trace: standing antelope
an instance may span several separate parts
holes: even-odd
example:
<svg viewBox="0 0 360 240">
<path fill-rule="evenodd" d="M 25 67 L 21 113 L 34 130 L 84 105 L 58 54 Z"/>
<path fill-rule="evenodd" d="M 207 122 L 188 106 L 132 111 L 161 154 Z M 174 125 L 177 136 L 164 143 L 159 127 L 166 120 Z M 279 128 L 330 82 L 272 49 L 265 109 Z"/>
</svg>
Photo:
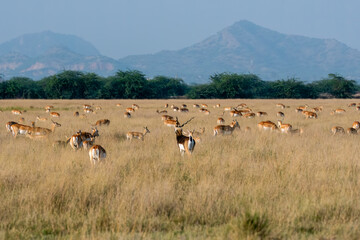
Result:
<svg viewBox="0 0 360 240">
<path fill-rule="evenodd" d="M 91 109 L 91 105 L 85 104 L 83 105 L 83 109 Z"/>
<path fill-rule="evenodd" d="M 91 163 L 95 165 L 98 162 L 105 158 L 106 158 L 106 152 L 104 148 L 102 146 L 98 145 L 95 145 L 91 147 L 89 151 L 89 155 Z"/>
<path fill-rule="evenodd" d="M 127 108 L 126 107 L 126 112 L 130 113 L 135 112 L 135 109 L 131 107 Z"/>
<path fill-rule="evenodd" d="M 15 138 L 16 138 L 18 134 L 21 135 L 26 135 L 29 131 L 35 127 L 34 125 L 31 126 L 20 124 L 13 122 L 9 122 L 5 125 L 8 127 L 10 127 L 10 131 Z"/>
<path fill-rule="evenodd" d="M 229 125 L 219 125 L 215 126 L 213 130 L 214 134 L 214 136 L 217 136 L 219 134 L 226 135 L 230 135 L 237 127 L 240 131 L 240 126 L 237 120 L 233 120 L 231 124 Z"/>
<path fill-rule="evenodd" d="M 193 104 L 193 108 L 200 108 L 200 105 L 198 104 Z"/>
<path fill-rule="evenodd" d="M 12 132 L 11 127 L 11 125 L 15 124 L 19 124 L 18 123 L 13 121 L 10 121 L 5 124 L 7 125 L 5 125 L 8 132 Z"/>
<path fill-rule="evenodd" d="M 179 148 L 181 155 L 182 157 L 186 151 L 188 156 L 191 156 L 196 144 L 195 140 L 193 139 L 192 132 L 189 133 L 189 136 L 187 136 L 183 135 L 182 127 L 184 126 L 193 119 L 195 118 L 193 117 L 191 118 L 183 124 L 181 126 L 180 124 L 177 118 L 176 117 L 176 122 L 175 131 L 177 144 Z"/>
<path fill-rule="evenodd" d="M 220 116 L 217 120 L 217 124 L 222 125 L 220 124 L 225 124 L 225 120 L 221 117 Z"/>
<path fill-rule="evenodd" d="M 353 125 L 352 123 L 352 128 L 353 128 L 357 130 L 360 128 L 360 122 L 358 121 L 354 121 Z"/>
<path fill-rule="evenodd" d="M 290 133 L 292 129 L 292 125 L 290 124 L 283 124 L 282 121 L 278 120 L 278 126 L 281 132 L 284 133 Z"/>
<path fill-rule="evenodd" d="M 285 115 L 283 112 L 279 111 L 278 113 L 277 111 L 277 117 L 280 117 L 284 119 Z"/>
<path fill-rule="evenodd" d="M 309 118 L 316 119 L 317 119 L 317 114 L 313 112 L 309 111 L 302 111 L 302 114 L 305 115 L 306 119 L 311 119 Z"/>
<path fill-rule="evenodd" d="M 270 121 L 263 121 L 259 123 L 258 122 L 258 126 L 259 130 L 272 130 L 270 131 L 278 130 L 278 128 L 276 124 Z"/>
<path fill-rule="evenodd" d="M 269 115 L 265 112 L 262 112 L 260 111 L 255 114 L 259 117 L 265 116 Z"/>
<path fill-rule="evenodd" d="M 100 119 L 102 120 L 98 120 L 93 126 L 100 126 L 104 125 L 108 126 L 110 124 L 110 120 L 108 119 Z"/>
<path fill-rule="evenodd" d="M 124 112 L 124 118 L 131 118 L 131 116 L 130 112 Z"/>
<path fill-rule="evenodd" d="M 242 116 L 242 112 L 235 109 L 234 109 L 230 111 L 230 115 L 231 117 L 235 117 Z"/>
<path fill-rule="evenodd" d="M 126 134 L 127 140 L 132 140 L 134 138 L 144 141 L 144 136 L 148 133 L 150 133 L 149 129 L 146 127 L 144 127 L 143 133 L 139 132 L 129 132 Z"/>
<path fill-rule="evenodd" d="M 333 134 L 334 135 L 340 133 L 345 133 L 344 128 L 339 126 L 335 126 L 331 128 L 331 130 Z"/>
</svg>

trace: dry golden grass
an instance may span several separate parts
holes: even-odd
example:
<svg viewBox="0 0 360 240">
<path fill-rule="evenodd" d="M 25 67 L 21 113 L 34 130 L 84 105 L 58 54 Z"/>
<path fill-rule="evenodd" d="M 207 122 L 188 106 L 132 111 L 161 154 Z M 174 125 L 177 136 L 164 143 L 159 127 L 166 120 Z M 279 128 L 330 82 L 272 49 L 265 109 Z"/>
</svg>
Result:
<svg viewBox="0 0 360 240">
<path fill-rule="evenodd" d="M 0 156 L 0 238 L 21 239 L 39 238 L 104 239 L 134 238 L 171 239 L 175 238 L 246 239 L 268 238 L 283 239 L 356 239 L 360 238 L 359 163 L 359 136 L 340 135 L 332 136 L 330 128 L 334 126 L 351 127 L 354 120 L 360 120 L 359 112 L 346 106 L 351 100 L 236 100 L 31 100 L 1 101 Z M 47 141 L 33 140 L 21 136 L 15 139 L 5 130 L 5 123 L 11 120 L 17 121 L 19 117 L 11 114 L 11 109 L 27 110 L 22 116 L 27 121 L 34 121 L 37 115 L 49 117 L 42 107 L 53 104 L 62 117 L 54 120 L 62 124 Z M 194 116 L 193 120 L 185 126 L 184 130 L 207 128 L 191 157 L 180 157 L 173 129 L 164 126 L 156 109 L 162 109 L 165 103 L 179 105 L 187 103 L 190 113 L 168 112 L 183 122 Z M 68 146 L 64 148 L 54 148 L 51 143 L 56 140 L 64 140 L 79 130 L 90 131 L 91 125 L 103 117 L 111 120 L 110 126 L 98 126 L 100 137 L 95 141 L 106 149 L 108 156 L 105 162 L 94 167 L 90 163 L 88 153 L 82 150 L 75 152 Z M 236 118 L 242 127 L 230 136 L 212 136 L 212 129 L 225 106 L 235 106 L 244 102 L 255 111 L 266 111 L 268 116 L 251 119 Z M 291 107 L 282 110 L 285 114 L 284 123 L 290 123 L 295 128 L 304 128 L 304 134 L 300 136 L 257 131 L 257 123 L 264 120 L 277 121 L 276 112 L 281 110 L 274 105 L 279 102 Z M 313 107 L 322 105 L 324 109 L 317 119 L 307 119 L 295 111 L 295 107 L 305 104 Z M 72 117 L 75 111 L 82 113 L 82 104 L 101 105 L 102 109 L 84 119 Z M 146 125 L 152 133 L 146 135 L 144 141 L 126 141 L 125 133 L 129 131 L 141 131 Z M 123 117 L 124 109 L 136 102 L 140 107 L 129 120 Z M 208 103 L 211 113 L 207 116 L 192 107 L 193 103 Z M 330 110 L 343 107 L 347 112 L 342 115 L 330 115 Z M 227 111 L 223 116 L 228 125 L 232 119 Z M 38 122 L 38 126 L 51 127 L 49 122 Z M 251 132 L 244 132 L 246 126 L 251 127 Z M 220 109 L 211 107 L 220 102 Z M 115 107 L 120 102 L 123 107 Z"/>
</svg>

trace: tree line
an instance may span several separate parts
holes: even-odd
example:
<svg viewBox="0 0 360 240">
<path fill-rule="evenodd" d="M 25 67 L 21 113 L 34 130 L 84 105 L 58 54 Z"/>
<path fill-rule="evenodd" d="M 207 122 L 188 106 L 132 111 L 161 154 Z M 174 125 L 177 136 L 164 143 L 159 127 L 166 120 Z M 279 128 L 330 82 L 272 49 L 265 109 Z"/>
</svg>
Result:
<svg viewBox="0 0 360 240">
<path fill-rule="evenodd" d="M 0 99 L 53 99 L 162 99 L 184 97 L 195 99 L 204 98 L 261 98 L 265 99 L 272 98 L 350 98 L 360 90 L 360 86 L 353 80 L 349 80 L 337 74 L 329 74 L 327 78 L 309 83 L 306 83 L 295 78 L 292 78 L 274 81 L 266 81 L 262 80 L 255 74 L 217 73 L 210 77 L 210 82 L 205 84 L 195 85 L 188 85 L 182 79 L 163 76 L 157 76 L 151 79 L 146 79 L 146 77 L 142 72 L 135 70 L 129 70 L 125 71 L 118 71 L 115 75 L 107 77 L 102 77 L 94 73 L 85 73 L 78 71 L 66 71 L 35 81 L 29 78 L 23 77 L 14 77 L 9 80 L 0 82 Z"/>
</svg>

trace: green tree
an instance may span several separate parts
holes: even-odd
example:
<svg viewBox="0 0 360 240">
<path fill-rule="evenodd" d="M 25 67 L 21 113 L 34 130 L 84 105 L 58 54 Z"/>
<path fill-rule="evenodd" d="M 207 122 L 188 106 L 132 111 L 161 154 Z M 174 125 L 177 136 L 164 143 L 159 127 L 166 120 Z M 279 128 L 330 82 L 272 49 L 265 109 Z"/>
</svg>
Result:
<svg viewBox="0 0 360 240">
<path fill-rule="evenodd" d="M 328 93 L 330 94 L 336 98 L 351 98 L 354 93 L 359 89 L 359 87 L 354 80 L 348 80 L 339 75 L 335 74 L 328 74 L 328 78 L 318 81 L 314 82 L 310 85 L 317 93 L 318 94 L 324 93 Z"/>
<path fill-rule="evenodd" d="M 176 78 L 171 78 L 164 76 L 156 76 L 156 77 L 148 81 L 150 93 L 151 98 L 163 98 L 161 99 L 184 95 L 187 91 L 188 87 L 187 86 L 182 79 Z"/>
</svg>

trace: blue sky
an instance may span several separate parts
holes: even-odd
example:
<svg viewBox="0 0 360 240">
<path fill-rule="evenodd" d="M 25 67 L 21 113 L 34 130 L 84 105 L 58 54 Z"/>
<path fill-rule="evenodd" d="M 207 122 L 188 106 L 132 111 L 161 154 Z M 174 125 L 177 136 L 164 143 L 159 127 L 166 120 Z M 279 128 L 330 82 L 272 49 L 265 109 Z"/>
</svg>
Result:
<svg viewBox="0 0 360 240">
<path fill-rule="evenodd" d="M 341 1 L 333 0 L 226 0 L 222 1 L 208 0 L 93 0 L 63 0 L 59 1 L 51 0 L 12 0 L 10 1 L 2 1 L 0 19 L 0 44 L 23 34 L 50 30 L 58 33 L 73 34 L 91 42 L 103 54 L 115 58 L 136 54 L 153 53 L 163 50 L 176 50 L 196 43 L 225 28 L 240 20 L 249 20 L 258 25 L 287 34 L 293 34 L 319 38 L 334 38 L 356 49 L 360 49 L 360 0 L 345 0 Z"/>
</svg>

